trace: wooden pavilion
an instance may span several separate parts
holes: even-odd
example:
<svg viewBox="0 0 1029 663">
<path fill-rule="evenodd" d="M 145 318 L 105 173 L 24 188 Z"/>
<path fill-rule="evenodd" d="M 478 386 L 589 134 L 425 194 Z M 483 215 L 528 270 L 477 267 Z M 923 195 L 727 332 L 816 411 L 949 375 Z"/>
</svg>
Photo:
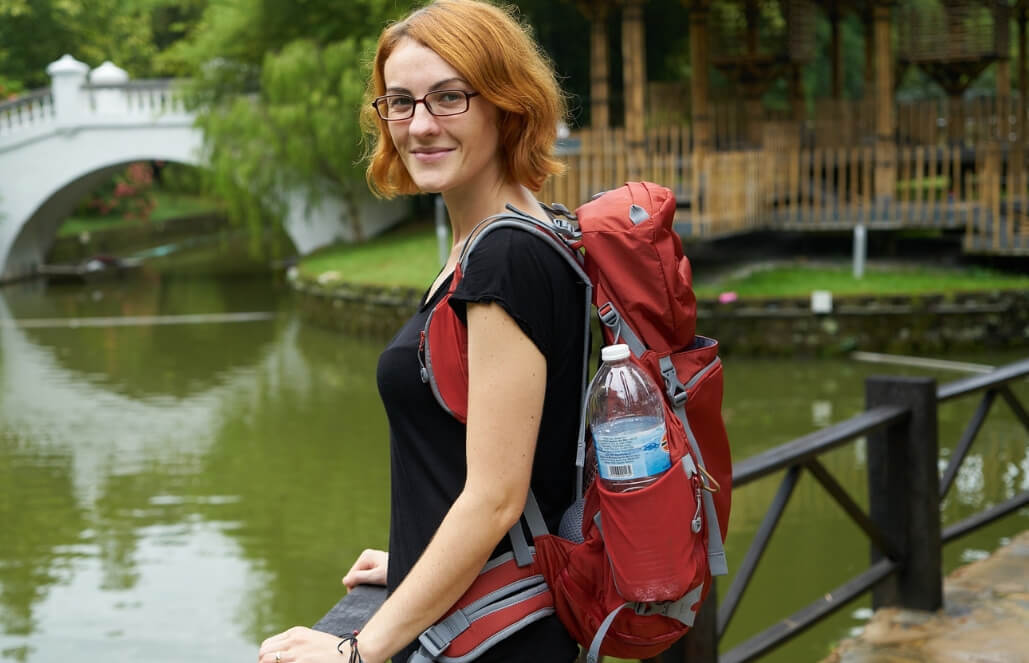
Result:
<svg viewBox="0 0 1029 663">
<path fill-rule="evenodd" d="M 656 86 L 647 86 L 644 21 L 648 0 L 577 0 L 576 4 L 590 22 L 590 126 L 573 132 L 562 148 L 569 172 L 547 184 L 544 199 L 576 202 L 629 179 L 646 179 L 672 186 L 680 203 L 676 224 L 685 238 L 714 238 L 757 229 L 818 230 L 934 228 L 963 233 L 966 252 L 1029 256 L 1029 170 L 1026 163 L 1026 31 L 1028 0 L 687 0 L 691 76 L 686 120 L 671 121 Z M 841 20 L 849 12 L 864 25 L 864 99 L 843 99 Z M 804 93 L 802 71 L 823 54 L 816 54 L 815 24 L 824 18 L 830 26 L 829 60 L 831 79 L 829 98 L 807 100 Z M 608 20 L 620 20 L 625 119 L 611 118 Z M 897 99 L 897 83 L 908 67 L 917 67 L 946 93 L 946 99 Z M 771 84 L 785 80 L 789 94 L 789 109 L 768 110 L 761 100 Z M 969 98 L 968 87 L 992 65 L 996 84 L 993 95 Z M 735 93 L 731 99 L 713 100 L 708 77 L 714 69 L 731 82 Z M 1016 90 L 1012 90 L 1009 25 L 1017 25 Z"/>
</svg>

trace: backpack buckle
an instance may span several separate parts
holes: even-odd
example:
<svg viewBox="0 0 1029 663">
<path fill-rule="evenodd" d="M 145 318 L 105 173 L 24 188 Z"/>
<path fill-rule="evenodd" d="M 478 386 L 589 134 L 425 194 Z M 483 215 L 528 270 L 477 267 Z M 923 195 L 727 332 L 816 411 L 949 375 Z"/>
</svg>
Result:
<svg viewBox="0 0 1029 663">
<path fill-rule="evenodd" d="M 675 368 L 671 361 L 667 357 L 661 359 L 661 371 L 666 387 L 666 392 L 670 400 L 675 407 L 683 407 L 687 400 L 688 395 L 685 387 L 679 379 Z"/>
<path fill-rule="evenodd" d="M 617 311 L 610 302 L 606 302 L 597 309 L 598 316 L 602 323 L 609 327 L 613 327 L 618 324 L 620 317 Z"/>
<path fill-rule="evenodd" d="M 469 628 L 470 623 L 467 617 L 461 610 L 457 610 L 446 618 L 422 632 L 418 639 L 421 645 L 430 655 L 432 660 L 436 660 L 450 645 L 456 637 Z"/>
</svg>

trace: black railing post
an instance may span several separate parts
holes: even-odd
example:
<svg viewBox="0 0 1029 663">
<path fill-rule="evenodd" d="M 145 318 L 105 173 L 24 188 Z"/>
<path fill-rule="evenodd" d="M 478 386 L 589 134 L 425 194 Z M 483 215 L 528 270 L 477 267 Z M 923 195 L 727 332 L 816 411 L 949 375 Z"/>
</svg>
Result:
<svg viewBox="0 0 1029 663">
<path fill-rule="evenodd" d="M 686 634 L 669 649 L 654 659 L 648 659 L 643 663 L 717 663 L 718 659 L 717 609 L 717 587 L 713 578 L 712 586 L 708 595 L 696 616 L 693 627 Z"/>
<path fill-rule="evenodd" d="M 870 517 L 898 552 L 900 566 L 897 572 L 873 588 L 873 604 L 875 608 L 890 606 L 932 611 L 942 607 L 941 529 L 938 460 L 937 393 L 935 379 L 911 377 L 871 377 L 866 380 L 866 406 L 870 408 L 887 404 L 909 408 L 909 416 L 900 422 L 869 435 L 867 439 L 869 505 Z M 873 564 L 886 554 L 873 547 L 871 556 Z"/>
</svg>

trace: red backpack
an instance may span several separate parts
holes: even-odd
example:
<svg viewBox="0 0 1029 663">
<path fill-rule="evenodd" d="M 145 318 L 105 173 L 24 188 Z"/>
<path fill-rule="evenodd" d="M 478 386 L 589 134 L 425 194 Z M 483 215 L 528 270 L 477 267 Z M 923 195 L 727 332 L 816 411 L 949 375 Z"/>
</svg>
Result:
<svg viewBox="0 0 1029 663">
<path fill-rule="evenodd" d="M 489 562 L 474 583 L 442 620 L 425 631 L 411 662 L 465 663 L 520 628 L 555 612 L 573 637 L 587 649 L 589 662 L 603 655 L 640 659 L 656 656 L 685 634 L 711 587 L 711 577 L 728 573 L 723 546 L 730 511 L 731 457 L 721 413 L 723 378 L 717 340 L 695 335 L 696 308 L 690 265 L 672 225 L 676 204 L 669 189 L 641 181 L 598 195 L 571 214 L 558 205 L 550 211 L 565 217 L 542 221 L 516 211 L 484 220 L 466 246 L 449 289 L 427 319 L 420 347 L 422 375 L 445 410 L 464 422 L 467 410 L 467 330 L 447 303 L 475 246 L 490 231 L 507 226 L 535 234 L 559 251 L 587 285 L 583 312 L 588 325 L 594 306 L 601 321 L 605 344 L 628 343 L 634 362 L 665 387 L 665 417 L 672 467 L 650 486 L 632 492 L 612 493 L 593 478 L 594 462 L 583 411 L 577 453 L 577 498 L 557 534 L 549 533 L 531 490 L 523 516 L 533 539 L 529 544 L 520 521 L 509 532 L 514 551 Z M 588 384 L 589 333 L 583 349 L 583 404 Z"/>
</svg>

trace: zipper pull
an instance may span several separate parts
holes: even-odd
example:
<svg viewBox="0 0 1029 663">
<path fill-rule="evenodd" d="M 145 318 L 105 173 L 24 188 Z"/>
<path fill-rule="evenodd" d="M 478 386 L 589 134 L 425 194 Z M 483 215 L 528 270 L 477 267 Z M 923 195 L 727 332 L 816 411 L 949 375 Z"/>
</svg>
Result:
<svg viewBox="0 0 1029 663">
<path fill-rule="evenodd" d="M 429 375 L 426 367 L 424 358 L 425 338 L 425 331 L 424 329 L 419 332 L 419 341 L 417 355 L 420 368 L 420 377 L 423 383 L 429 383 Z"/>
</svg>

